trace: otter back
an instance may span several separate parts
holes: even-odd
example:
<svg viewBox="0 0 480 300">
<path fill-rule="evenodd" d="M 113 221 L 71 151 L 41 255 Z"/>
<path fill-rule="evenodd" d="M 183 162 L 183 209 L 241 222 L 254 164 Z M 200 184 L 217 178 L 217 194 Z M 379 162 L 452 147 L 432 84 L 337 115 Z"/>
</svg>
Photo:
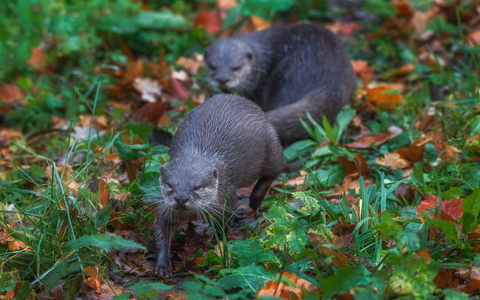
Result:
<svg viewBox="0 0 480 300">
<path fill-rule="evenodd" d="M 209 47 L 206 53 L 206 64 L 209 77 L 214 84 L 228 90 L 236 90 L 259 104 L 262 109 L 267 112 L 267 118 L 275 127 L 283 144 L 286 145 L 297 140 L 308 138 L 308 135 L 299 121 L 299 117 L 304 118 L 307 110 L 319 122 L 324 114 L 330 121 L 334 121 L 336 116 L 343 106 L 349 103 L 354 92 L 356 79 L 347 53 L 339 38 L 328 30 L 320 26 L 304 24 L 281 26 L 217 41 Z"/>
</svg>

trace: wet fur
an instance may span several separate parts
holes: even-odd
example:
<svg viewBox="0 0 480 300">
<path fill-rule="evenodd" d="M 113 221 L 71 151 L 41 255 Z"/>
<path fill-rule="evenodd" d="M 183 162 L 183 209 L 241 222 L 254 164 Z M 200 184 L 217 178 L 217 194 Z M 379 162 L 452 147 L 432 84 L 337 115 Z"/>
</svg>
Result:
<svg viewBox="0 0 480 300">
<path fill-rule="evenodd" d="M 157 249 L 157 264 L 156 271 L 162 275 L 169 276 L 173 273 L 170 258 L 170 247 L 173 236 L 181 220 L 207 219 L 207 211 L 221 223 L 230 217 L 235 210 L 237 189 L 251 184 L 258 180 L 250 198 L 250 204 L 254 210 L 259 207 L 271 183 L 282 171 L 284 165 L 283 152 L 275 130 L 271 124 L 266 120 L 264 112 L 254 103 L 244 98 L 233 95 L 218 95 L 209 99 L 189 113 L 178 129 L 172 140 L 169 153 L 171 160 L 161 168 L 161 185 L 162 191 L 158 204 L 154 227 L 154 237 Z M 178 203 L 174 198 L 189 200 L 179 208 Z M 206 188 L 195 191 L 195 186 L 204 186 Z"/>
<path fill-rule="evenodd" d="M 262 109 L 266 112 L 267 118 L 275 127 L 284 146 L 296 141 L 309 137 L 299 120 L 299 116 L 305 119 L 305 111 L 309 111 L 316 121 L 321 121 L 323 114 L 332 123 L 343 106 L 349 104 L 355 88 L 356 78 L 347 53 L 340 39 L 330 31 L 318 25 L 302 24 L 304 25 L 290 25 L 275 27 L 261 31 L 218 40 L 208 48 L 205 56 L 208 74 L 214 84 L 218 84 L 215 77 L 220 73 L 230 78 L 235 84 L 227 85 L 222 88 L 235 90 L 259 104 Z M 241 72 L 233 72 L 231 67 L 240 61 L 244 67 Z M 247 52 L 253 53 L 253 58 L 245 59 Z"/>
</svg>

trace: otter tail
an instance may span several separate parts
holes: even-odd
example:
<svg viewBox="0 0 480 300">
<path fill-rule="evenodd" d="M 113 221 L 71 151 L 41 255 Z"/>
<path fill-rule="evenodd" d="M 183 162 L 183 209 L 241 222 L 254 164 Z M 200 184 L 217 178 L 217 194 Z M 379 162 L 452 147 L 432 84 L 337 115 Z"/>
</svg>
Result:
<svg viewBox="0 0 480 300">
<path fill-rule="evenodd" d="M 306 112 L 309 112 L 314 119 L 321 124 L 322 118 L 325 114 L 329 122 L 333 122 L 343 106 L 348 104 L 350 101 L 350 97 L 333 97 L 328 95 L 322 90 L 317 90 L 305 96 L 298 101 L 291 104 L 274 109 L 266 112 L 266 116 L 267 118 L 275 128 L 280 139 L 282 146 L 285 147 L 296 141 L 311 138 L 300 122 L 300 118 L 308 123 L 310 123 L 307 119 Z"/>
</svg>

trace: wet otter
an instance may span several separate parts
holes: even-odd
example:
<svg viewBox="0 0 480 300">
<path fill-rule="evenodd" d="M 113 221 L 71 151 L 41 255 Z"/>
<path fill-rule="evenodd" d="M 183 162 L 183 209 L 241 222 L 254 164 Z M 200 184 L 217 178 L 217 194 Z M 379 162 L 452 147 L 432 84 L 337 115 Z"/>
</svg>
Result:
<svg viewBox="0 0 480 300">
<path fill-rule="evenodd" d="M 302 25 L 288 25 L 270 28 L 265 30 L 218 40 L 207 49 L 205 56 L 208 75 L 212 83 L 225 90 L 234 90 L 259 104 L 266 113 L 267 119 L 275 126 L 283 146 L 298 140 L 309 138 L 298 117 L 305 117 L 306 110 L 319 122 L 324 114 L 331 123 L 343 106 L 349 103 L 354 92 L 356 79 L 347 53 L 339 38 L 327 29 L 317 25 L 304 24 Z"/>
<path fill-rule="evenodd" d="M 263 111 L 252 101 L 233 95 L 217 95 L 207 100 L 189 113 L 178 129 L 171 142 L 169 153 L 171 160 L 160 169 L 161 195 L 158 203 L 154 225 L 154 236 L 157 249 L 157 262 L 156 271 L 162 275 L 169 276 L 173 273 L 170 258 L 170 249 L 171 241 L 180 221 L 207 217 L 207 212 L 222 223 L 235 211 L 236 193 L 238 188 L 250 185 L 258 179 L 250 197 L 250 205 L 254 210 L 259 207 L 272 182 L 282 171 L 284 164 L 283 151 L 274 128 L 266 119 Z"/>
</svg>

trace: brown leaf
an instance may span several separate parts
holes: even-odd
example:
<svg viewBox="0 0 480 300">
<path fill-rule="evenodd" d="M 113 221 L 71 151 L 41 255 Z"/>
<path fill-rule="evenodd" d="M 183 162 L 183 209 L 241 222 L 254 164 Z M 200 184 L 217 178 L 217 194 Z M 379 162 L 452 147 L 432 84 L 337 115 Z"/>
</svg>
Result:
<svg viewBox="0 0 480 300">
<path fill-rule="evenodd" d="M 193 26 L 196 27 L 204 27 L 209 34 L 214 35 L 218 34 L 221 31 L 223 22 L 219 13 L 215 11 L 208 11 L 210 12 L 202 11 L 204 12 L 199 12 L 193 22 Z"/>
<path fill-rule="evenodd" d="M 377 164 L 385 166 L 393 170 L 397 169 L 398 168 L 405 168 L 409 166 L 408 162 L 402 158 L 400 156 L 398 153 L 386 153 L 383 158 L 378 157 L 375 161 Z"/>
<path fill-rule="evenodd" d="M 148 103 L 144 104 L 141 108 L 132 115 L 132 120 L 135 122 L 143 122 L 156 124 L 160 118 L 163 114 L 167 106 L 167 104 L 163 102 L 155 102 L 151 103 Z"/>
<path fill-rule="evenodd" d="M 365 137 L 351 143 L 344 145 L 349 148 L 360 149 L 370 149 L 373 142 L 376 146 L 378 146 L 384 143 L 393 137 L 391 133 L 387 132 L 383 132 L 385 133 L 378 133 L 372 136 Z"/>
<path fill-rule="evenodd" d="M 417 162 L 422 161 L 423 162 L 425 145 L 433 140 L 430 138 L 421 138 L 416 140 L 415 140 L 413 144 L 410 146 L 406 148 L 402 148 L 395 151 L 395 153 L 397 153 L 403 158 L 409 160 L 412 165 Z"/>
<path fill-rule="evenodd" d="M 180 81 L 171 76 L 170 78 L 171 90 L 171 97 L 175 99 L 182 100 L 187 100 L 191 95 L 191 93 L 186 89 L 183 86 Z"/>
<path fill-rule="evenodd" d="M 13 290 L 11 290 L 7 291 L 5 295 L 0 295 L 0 300 L 10 300 L 15 299 L 13 298 L 17 295 L 15 295 L 15 291 Z"/>
<path fill-rule="evenodd" d="M 470 279 L 470 280 L 467 284 L 462 290 L 463 292 L 470 293 L 480 290 L 480 280 L 478 279 Z"/>
<path fill-rule="evenodd" d="M 473 46 L 480 45 L 480 29 L 477 30 L 472 32 L 465 37 L 466 43 L 471 46 Z"/>
<path fill-rule="evenodd" d="M 162 88 L 158 82 L 158 81 L 148 78 L 143 78 L 137 77 L 139 78 L 135 78 L 132 84 L 133 88 L 139 93 L 140 93 L 141 97 L 142 100 L 148 102 L 155 102 L 159 100 L 161 95 Z"/>
<path fill-rule="evenodd" d="M 125 81 L 130 82 L 139 77 L 144 77 L 144 67 L 143 62 L 140 58 L 136 60 L 132 60 L 127 62 L 124 78 Z"/>
<path fill-rule="evenodd" d="M 25 94 L 17 85 L 4 83 L 5 84 L 0 84 L 0 100 L 4 102 L 6 104 L 10 104 L 25 97 Z M 19 101 L 18 103 L 23 105 L 28 103 L 26 99 Z"/>
<path fill-rule="evenodd" d="M 346 175 L 349 176 L 355 177 L 364 175 L 368 172 L 368 167 L 367 163 L 365 159 L 360 153 L 356 153 L 354 159 L 354 161 L 349 161 L 347 157 L 337 157 L 337 161 L 341 163 L 345 168 L 346 166 Z"/>
<path fill-rule="evenodd" d="M 181 57 L 176 61 L 176 65 L 182 67 L 192 74 L 195 75 L 197 74 L 199 69 L 203 67 L 205 65 L 203 56 L 199 54 L 195 53 L 192 58 L 189 58 Z"/>
<path fill-rule="evenodd" d="M 20 130 L 18 130 L 7 128 L 0 128 L 0 147 L 7 147 L 11 139 L 21 138 L 23 136 Z"/>
<path fill-rule="evenodd" d="M 404 103 L 403 97 L 397 93 L 393 93 L 393 91 L 398 89 L 402 90 L 400 86 L 383 84 L 373 87 L 367 89 L 367 97 L 369 101 L 380 106 L 380 108 L 389 111 L 396 108 L 399 105 Z"/>
<path fill-rule="evenodd" d="M 33 252 L 33 250 L 24 243 L 21 241 L 9 241 L 11 242 L 7 242 L 9 250 L 11 251 L 15 251 L 22 250 L 22 249 L 28 252 Z"/>
<path fill-rule="evenodd" d="M 459 284 L 459 283 L 458 279 L 453 280 L 453 274 L 452 270 L 447 270 L 443 268 L 441 268 L 438 272 L 433 281 L 437 288 L 443 289 L 450 288 L 456 288 Z"/>
</svg>

